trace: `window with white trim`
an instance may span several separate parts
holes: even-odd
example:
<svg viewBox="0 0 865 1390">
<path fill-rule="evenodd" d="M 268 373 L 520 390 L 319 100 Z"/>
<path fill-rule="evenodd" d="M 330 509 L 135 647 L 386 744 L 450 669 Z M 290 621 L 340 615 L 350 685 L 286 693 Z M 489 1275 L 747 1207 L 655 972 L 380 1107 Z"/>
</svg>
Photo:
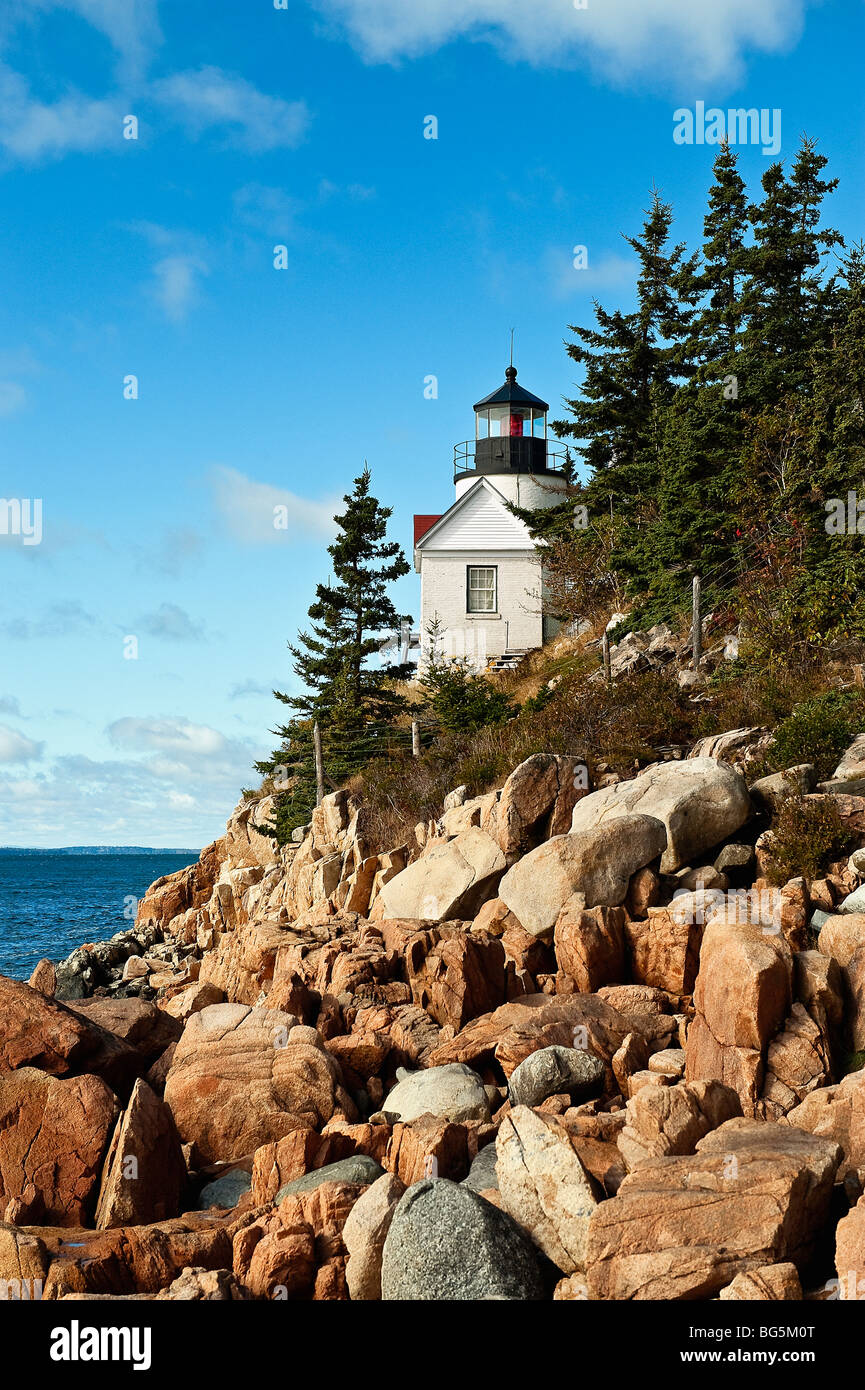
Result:
<svg viewBox="0 0 865 1390">
<path fill-rule="evenodd" d="M 497 597 L 497 567 L 468 566 L 467 571 L 467 613 L 496 613 Z"/>
</svg>

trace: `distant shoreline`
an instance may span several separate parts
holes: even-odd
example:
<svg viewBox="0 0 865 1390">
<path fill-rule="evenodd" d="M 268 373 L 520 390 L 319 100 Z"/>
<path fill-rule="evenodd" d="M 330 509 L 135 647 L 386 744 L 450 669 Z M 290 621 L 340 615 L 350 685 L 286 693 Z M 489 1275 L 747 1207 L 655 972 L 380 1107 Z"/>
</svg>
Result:
<svg viewBox="0 0 865 1390">
<path fill-rule="evenodd" d="M 168 847 L 159 848 L 136 846 L 82 846 L 60 847 L 24 847 L 0 845 L 0 854 L 46 854 L 76 856 L 97 855 L 112 855 L 116 856 L 131 855 L 162 855 L 169 854 L 198 856 L 201 849 Z"/>
</svg>

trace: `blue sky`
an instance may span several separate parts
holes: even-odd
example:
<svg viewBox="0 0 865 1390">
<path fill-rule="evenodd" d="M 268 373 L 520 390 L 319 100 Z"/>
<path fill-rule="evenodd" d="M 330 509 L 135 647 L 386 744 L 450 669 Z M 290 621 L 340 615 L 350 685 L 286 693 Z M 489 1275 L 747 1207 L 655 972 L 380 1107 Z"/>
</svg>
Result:
<svg viewBox="0 0 865 1390">
<path fill-rule="evenodd" d="M 273 746 L 274 688 L 295 689 L 287 648 L 322 577 L 334 506 L 368 458 L 377 494 L 394 508 L 393 534 L 410 546 L 412 512 L 441 512 L 452 500 L 452 447 L 473 432 L 471 403 L 501 382 L 512 325 L 521 382 L 559 407 L 574 379 L 562 342 L 570 322 L 589 322 L 593 294 L 608 305 L 631 303 L 634 266 L 619 233 L 637 228 L 653 181 L 676 206 L 678 236 L 697 237 L 714 149 L 673 143 L 673 110 L 696 104 L 781 109 L 783 158 L 792 155 L 802 131 L 818 138 L 840 183 L 830 218 L 849 239 L 863 235 L 864 145 L 860 95 L 865 6 L 858 0 L 728 0 L 722 7 L 664 0 L 428 0 L 230 0 L 4 0 L 0 25 L 0 498 L 42 499 L 42 543 L 0 535 L 0 844 L 132 843 L 197 846 L 219 834 L 255 759 Z M 755 192 L 768 157 L 748 146 L 740 163 Z M 418 612 L 415 575 L 401 582 L 399 607 Z M 273 505 L 288 505 L 289 529 L 273 530 Z M 588 270 L 573 269 L 573 246 L 587 246 Z M 138 139 L 123 139 L 125 116 L 137 116 Z M 138 377 L 138 399 L 124 399 L 124 378 Z M 426 116 L 437 116 L 438 140 L 424 139 Z M 287 247 L 287 269 L 274 269 L 274 246 Z M 424 398 L 427 376 L 438 377 L 438 399 Z"/>
</svg>

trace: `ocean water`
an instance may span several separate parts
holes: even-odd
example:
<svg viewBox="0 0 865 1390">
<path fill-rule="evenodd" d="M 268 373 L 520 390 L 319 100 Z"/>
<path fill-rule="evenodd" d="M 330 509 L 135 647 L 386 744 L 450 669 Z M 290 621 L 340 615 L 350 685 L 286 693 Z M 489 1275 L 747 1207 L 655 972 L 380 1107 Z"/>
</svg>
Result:
<svg viewBox="0 0 865 1390">
<path fill-rule="evenodd" d="M 0 848 L 0 974 L 26 980 L 37 962 L 44 957 L 58 962 L 83 943 L 103 940 L 133 925 L 137 903 L 154 880 L 182 868 L 198 859 L 198 851 L 161 851 L 150 853 L 98 853 L 66 854 L 53 851 L 25 851 Z"/>
</svg>

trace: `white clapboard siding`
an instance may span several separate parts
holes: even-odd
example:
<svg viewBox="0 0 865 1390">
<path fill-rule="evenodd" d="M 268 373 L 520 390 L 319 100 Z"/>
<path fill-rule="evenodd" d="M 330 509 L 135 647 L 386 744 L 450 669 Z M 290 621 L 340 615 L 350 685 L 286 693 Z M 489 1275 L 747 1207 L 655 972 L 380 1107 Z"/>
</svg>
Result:
<svg viewBox="0 0 865 1390">
<path fill-rule="evenodd" d="M 475 487 L 465 494 L 419 543 L 419 549 L 427 553 L 438 551 L 493 551 L 534 549 L 534 543 L 526 526 L 508 511 L 504 502 L 492 486 L 483 480 L 479 480 Z"/>
</svg>

